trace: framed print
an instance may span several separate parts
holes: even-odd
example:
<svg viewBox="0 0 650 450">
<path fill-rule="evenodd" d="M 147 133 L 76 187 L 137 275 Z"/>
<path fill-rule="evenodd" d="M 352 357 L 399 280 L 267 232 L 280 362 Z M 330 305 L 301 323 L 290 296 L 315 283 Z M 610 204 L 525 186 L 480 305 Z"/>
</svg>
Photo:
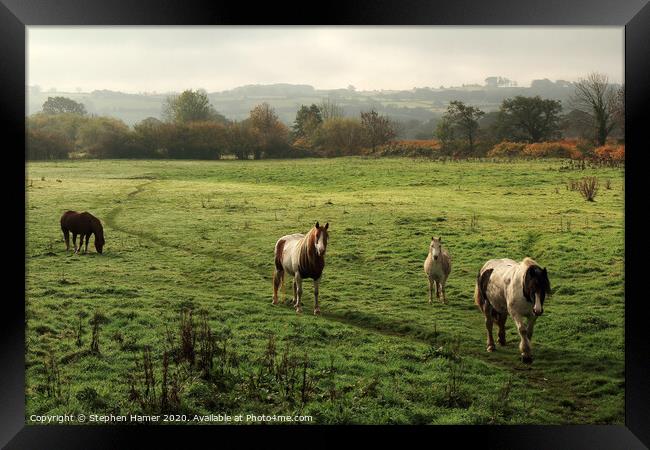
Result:
<svg viewBox="0 0 650 450">
<path fill-rule="evenodd" d="M 171 2 L 106 3 L 65 1 L 56 3 L 3 0 L 0 6 L 3 115 L 6 137 L 8 201 L 6 243 L 11 292 L 5 299 L 0 441 L 8 448 L 121 448 L 138 436 L 186 446 L 188 435 L 231 447 L 291 437 L 327 445 L 338 442 L 341 431 L 397 443 L 414 433 L 492 448 L 645 448 L 649 444 L 644 285 L 644 162 L 650 8 L 645 1 L 548 4 L 541 2 L 379 2 L 301 10 L 266 4 L 255 8 L 231 3 Z M 17 221 L 25 226 L 24 239 L 15 237 Z"/>
</svg>

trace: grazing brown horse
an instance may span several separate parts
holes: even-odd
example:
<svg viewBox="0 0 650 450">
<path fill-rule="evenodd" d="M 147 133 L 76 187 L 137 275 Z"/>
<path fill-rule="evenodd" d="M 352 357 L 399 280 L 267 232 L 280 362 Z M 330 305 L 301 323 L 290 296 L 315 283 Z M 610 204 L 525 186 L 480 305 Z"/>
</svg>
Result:
<svg viewBox="0 0 650 450">
<path fill-rule="evenodd" d="M 73 241 L 74 253 L 79 253 L 85 236 L 85 249 L 84 253 L 87 253 L 88 243 L 91 234 L 95 235 L 94 243 L 97 252 L 101 254 L 105 243 L 102 224 L 95 216 L 87 212 L 79 213 L 75 211 L 66 211 L 62 216 L 60 220 L 61 228 L 64 235 L 66 246 L 66 251 L 69 251 L 69 233 L 73 233 Z M 77 235 L 81 235 L 78 249 L 76 243 Z"/>
<path fill-rule="evenodd" d="M 318 300 L 320 279 L 325 265 L 325 256 L 328 238 L 328 222 L 322 227 L 318 221 L 306 235 L 296 233 L 283 236 L 275 243 L 275 267 L 273 279 L 273 304 L 278 304 L 278 290 L 283 282 L 285 271 L 294 277 L 293 286 L 293 299 L 296 312 L 301 313 L 302 282 L 303 278 L 312 278 L 314 282 L 314 292 L 315 298 L 314 315 L 321 314 Z"/>
</svg>

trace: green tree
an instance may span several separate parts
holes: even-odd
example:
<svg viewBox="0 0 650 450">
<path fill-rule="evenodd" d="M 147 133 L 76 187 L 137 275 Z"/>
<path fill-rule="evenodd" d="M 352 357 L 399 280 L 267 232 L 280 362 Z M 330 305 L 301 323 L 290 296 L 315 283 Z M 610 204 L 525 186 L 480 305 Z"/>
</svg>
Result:
<svg viewBox="0 0 650 450">
<path fill-rule="evenodd" d="M 585 78 L 578 81 L 575 85 L 575 93 L 571 100 L 572 106 L 576 109 L 590 115 L 592 119 L 592 128 L 594 131 L 594 140 L 597 146 L 605 145 L 608 136 L 617 125 L 617 91 L 615 87 L 609 83 L 606 75 L 593 72 Z"/>
<path fill-rule="evenodd" d="M 164 141 L 163 122 L 153 117 L 148 117 L 134 125 L 134 138 L 138 148 L 141 150 L 140 156 L 149 157 L 159 157 L 163 155 L 165 147 Z"/>
<path fill-rule="evenodd" d="M 43 113 L 48 114 L 57 114 L 68 113 L 80 115 L 84 115 L 88 114 L 84 105 L 66 97 L 56 96 L 58 97 L 49 97 L 43 104 Z"/>
<path fill-rule="evenodd" d="M 128 126 L 120 120 L 108 117 L 94 117 L 80 125 L 77 135 L 77 146 L 82 152 L 86 152 L 89 156 L 97 158 L 127 157 L 130 156 L 131 142 L 131 135 Z"/>
<path fill-rule="evenodd" d="M 303 104 L 297 112 L 296 118 L 292 127 L 294 138 L 301 139 L 311 140 L 315 132 L 323 122 L 323 120 L 319 106 L 313 104 L 308 107 Z"/>
<path fill-rule="evenodd" d="M 74 145 L 73 141 L 61 133 L 39 129 L 34 129 L 28 128 L 26 134 L 27 159 L 32 160 L 41 160 L 64 159 L 68 158 L 69 153 L 73 151 Z"/>
<path fill-rule="evenodd" d="M 560 100 L 543 99 L 539 96 L 531 97 L 517 96 L 511 99 L 505 99 L 502 103 L 499 115 L 499 126 L 501 137 L 517 141 L 537 142 L 560 138 L 560 113 L 562 108 Z"/>
<path fill-rule="evenodd" d="M 376 110 L 373 109 L 367 112 L 361 112 L 361 124 L 367 144 L 371 147 L 372 151 L 374 152 L 377 145 L 383 144 L 394 138 L 396 134 L 396 127 L 389 118 L 378 114 Z"/>
<path fill-rule="evenodd" d="M 448 121 L 451 126 L 458 131 L 460 135 L 464 136 L 467 142 L 469 152 L 473 152 L 475 141 L 479 128 L 479 121 L 484 114 L 479 108 L 471 106 L 467 106 L 463 101 L 451 101 L 446 112 L 443 116 L 443 120 Z"/>
<path fill-rule="evenodd" d="M 226 139 L 227 145 L 226 143 L 227 152 L 234 155 L 238 159 L 242 160 L 249 159 L 249 157 L 257 152 L 257 148 L 260 144 L 260 138 L 256 131 L 251 125 L 249 120 L 238 122 L 234 122 L 229 125 L 227 129 Z"/>
<path fill-rule="evenodd" d="M 194 91 L 192 90 L 187 90 L 178 95 L 168 96 L 163 105 L 163 116 L 166 121 L 176 123 L 188 123 L 198 121 L 214 121 L 223 123 L 227 123 L 227 119 L 222 115 L 218 113 L 210 103 L 206 93 L 201 90 Z"/>
<path fill-rule="evenodd" d="M 441 145 L 441 148 L 444 153 L 451 153 L 453 150 L 455 142 L 454 127 L 450 120 L 447 118 L 442 118 L 438 123 L 436 127 L 435 134 Z"/>
<path fill-rule="evenodd" d="M 359 120 L 355 118 L 336 117 L 325 121 L 318 130 L 314 138 L 314 144 L 318 151 L 325 156 L 332 156 L 351 155 L 358 154 L 364 143 L 364 131 Z"/>
</svg>

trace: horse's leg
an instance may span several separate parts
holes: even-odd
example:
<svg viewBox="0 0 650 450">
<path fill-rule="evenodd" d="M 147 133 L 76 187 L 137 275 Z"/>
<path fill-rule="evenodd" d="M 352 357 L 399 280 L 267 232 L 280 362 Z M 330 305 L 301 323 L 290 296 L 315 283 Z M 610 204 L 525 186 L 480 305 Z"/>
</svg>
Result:
<svg viewBox="0 0 650 450">
<path fill-rule="evenodd" d="M 294 278 L 295 282 L 296 300 L 296 301 L 294 305 L 295 308 L 297 313 L 301 313 L 302 311 L 301 303 L 302 291 L 303 293 L 302 284 L 302 280 L 299 273 L 297 271 Z"/>
<path fill-rule="evenodd" d="M 74 253 L 76 254 L 78 251 L 76 242 L 77 236 L 77 234 L 75 233 L 73 233 L 73 243 Z"/>
<path fill-rule="evenodd" d="M 447 300 L 445 290 L 445 286 L 446 280 L 443 280 L 440 284 L 441 289 L 442 293 L 442 298 L 443 303 L 447 304 Z"/>
<path fill-rule="evenodd" d="M 528 339 L 531 340 L 533 335 L 533 331 L 537 316 L 533 316 L 528 318 Z"/>
<path fill-rule="evenodd" d="M 522 362 L 529 364 L 534 360 L 532 359 L 530 343 L 528 336 L 528 328 L 525 322 L 523 317 L 518 315 L 513 315 L 513 319 L 517 325 L 517 329 L 520 335 L 521 339 L 519 346 L 519 349 L 521 353 Z"/>
<path fill-rule="evenodd" d="M 272 304 L 276 305 L 278 302 L 278 290 L 282 282 L 284 274 L 284 271 L 278 270 L 277 267 L 274 271 L 273 280 L 273 297 Z"/>
<path fill-rule="evenodd" d="M 86 234 L 85 239 L 85 248 L 84 253 L 87 253 L 88 244 L 89 240 L 91 234 L 89 233 L 90 234 Z"/>
<path fill-rule="evenodd" d="M 66 252 L 70 251 L 69 250 L 70 238 L 69 234 L 69 230 L 65 229 L 62 229 L 64 235 L 64 239 L 66 246 Z"/>
<path fill-rule="evenodd" d="M 487 346 L 486 350 L 489 352 L 493 352 L 495 350 L 495 346 L 492 332 L 493 328 L 492 307 L 487 301 L 483 306 L 483 310 L 485 318 L 485 322 L 487 333 Z"/>
<path fill-rule="evenodd" d="M 431 304 L 432 304 L 432 300 L 433 292 L 432 294 L 433 288 L 433 283 L 434 283 L 430 277 L 428 277 L 428 299 L 428 303 Z"/>
<path fill-rule="evenodd" d="M 438 280 L 434 280 L 436 292 L 436 297 L 439 301 L 440 299 L 440 284 Z"/>
<path fill-rule="evenodd" d="M 320 315 L 319 298 L 319 284 L 320 280 L 314 280 L 314 290 L 315 300 L 314 315 Z"/>
<path fill-rule="evenodd" d="M 507 313 L 500 313 L 497 322 L 499 328 L 498 337 L 499 344 L 502 346 L 506 346 L 506 342 L 505 325 L 507 318 Z"/>
</svg>

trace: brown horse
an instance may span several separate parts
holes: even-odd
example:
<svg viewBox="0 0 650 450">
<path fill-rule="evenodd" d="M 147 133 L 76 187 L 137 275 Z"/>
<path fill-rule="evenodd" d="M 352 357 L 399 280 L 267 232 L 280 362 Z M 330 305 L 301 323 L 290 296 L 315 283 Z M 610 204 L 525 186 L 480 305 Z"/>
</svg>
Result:
<svg viewBox="0 0 650 450">
<path fill-rule="evenodd" d="M 66 246 L 66 251 L 69 251 L 69 233 L 72 232 L 73 236 L 73 241 L 74 253 L 79 253 L 85 236 L 85 249 L 84 253 L 87 253 L 88 243 L 91 234 L 95 235 L 94 243 L 97 252 L 101 254 L 105 243 L 102 224 L 95 216 L 87 212 L 79 213 L 75 211 L 66 211 L 62 216 L 60 220 L 61 228 L 64 235 Z M 80 237 L 79 247 L 77 249 L 76 241 L 78 233 Z"/>
</svg>

